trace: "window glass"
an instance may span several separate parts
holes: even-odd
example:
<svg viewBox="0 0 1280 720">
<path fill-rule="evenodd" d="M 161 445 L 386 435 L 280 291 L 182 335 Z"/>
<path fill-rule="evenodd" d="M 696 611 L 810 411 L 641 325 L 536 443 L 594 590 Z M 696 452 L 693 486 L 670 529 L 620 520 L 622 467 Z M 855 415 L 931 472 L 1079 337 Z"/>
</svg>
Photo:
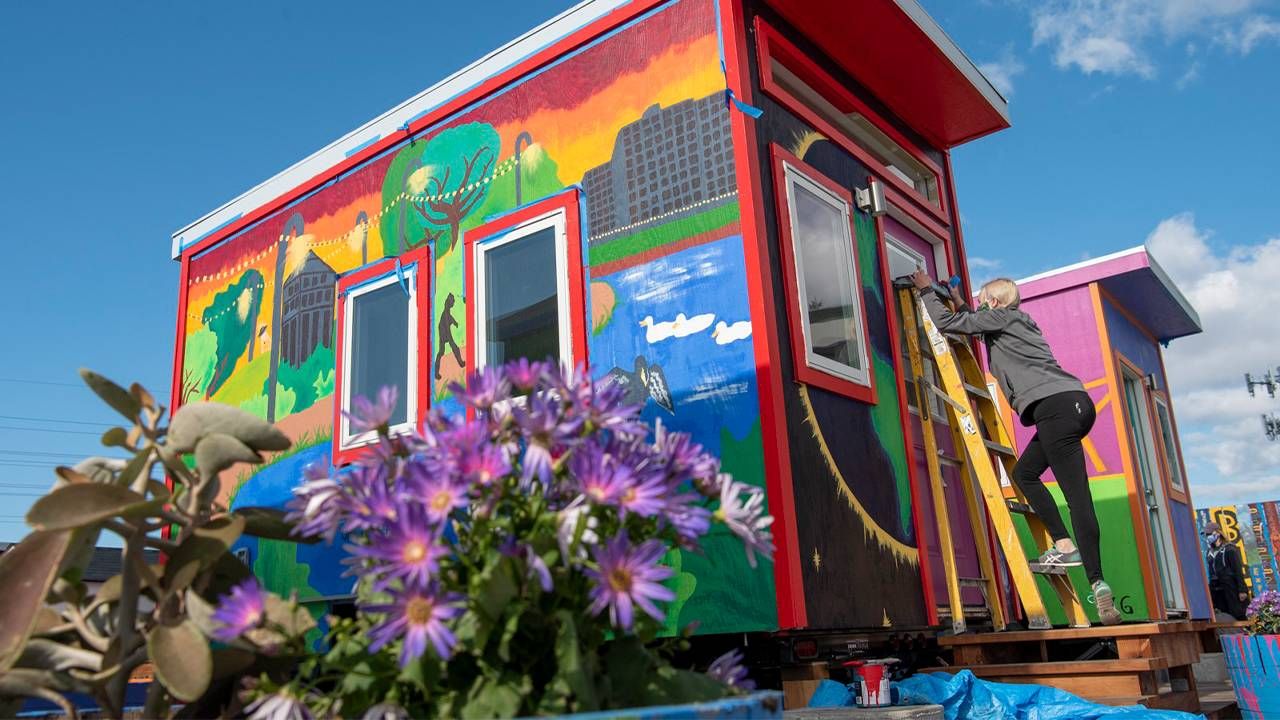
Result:
<svg viewBox="0 0 1280 720">
<path fill-rule="evenodd" d="M 815 366 L 865 384 L 870 382 L 862 339 L 861 285 L 857 274 L 847 205 L 797 174 L 789 174 L 792 233 L 802 301 L 806 304 L 801 308 L 811 362 Z"/>
<path fill-rule="evenodd" d="M 352 313 L 350 339 L 350 367 L 348 400 L 362 396 L 376 401 L 380 388 L 393 385 L 398 391 L 397 403 L 390 420 L 392 426 L 408 422 L 409 322 L 410 299 L 398 282 L 394 282 L 352 296 Z"/>
<path fill-rule="evenodd" d="M 560 357 L 560 327 L 555 227 L 544 227 L 528 235 L 484 250 L 483 255 L 485 325 L 484 364 L 500 364 L 520 358 L 535 360 Z"/>
<path fill-rule="evenodd" d="M 1163 399 L 1157 396 L 1155 404 L 1160 430 L 1163 448 L 1173 487 L 1179 490 L 1183 490 L 1185 486 L 1182 471 L 1177 452 L 1176 442 L 1168 408 Z"/>
</svg>

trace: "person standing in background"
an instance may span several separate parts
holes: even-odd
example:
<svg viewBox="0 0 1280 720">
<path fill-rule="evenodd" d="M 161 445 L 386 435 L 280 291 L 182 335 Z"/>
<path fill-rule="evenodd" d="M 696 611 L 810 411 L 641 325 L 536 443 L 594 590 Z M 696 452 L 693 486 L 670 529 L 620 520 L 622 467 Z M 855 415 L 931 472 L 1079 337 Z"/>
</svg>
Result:
<svg viewBox="0 0 1280 720">
<path fill-rule="evenodd" d="M 1203 532 L 1210 545 L 1207 557 L 1212 604 L 1215 609 L 1226 613 L 1237 620 L 1245 620 L 1249 594 L 1245 582 L 1240 554 L 1236 547 L 1226 542 L 1219 523 L 1211 521 L 1205 525 Z"/>
</svg>

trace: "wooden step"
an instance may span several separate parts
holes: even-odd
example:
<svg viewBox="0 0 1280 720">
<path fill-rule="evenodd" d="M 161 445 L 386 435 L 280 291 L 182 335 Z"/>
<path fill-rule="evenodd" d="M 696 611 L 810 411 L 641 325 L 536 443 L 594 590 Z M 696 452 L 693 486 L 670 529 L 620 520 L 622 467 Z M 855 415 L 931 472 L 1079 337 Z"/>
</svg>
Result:
<svg viewBox="0 0 1280 720">
<path fill-rule="evenodd" d="M 1014 449 L 992 440 L 984 439 L 983 444 L 990 450 L 996 453 L 1012 457 L 1016 457 L 1016 453 Z"/>
<path fill-rule="evenodd" d="M 972 634 L 939 639 L 939 643 L 947 646 L 958 645 L 1002 644 L 1014 642 L 1034 642 L 1058 640 L 1070 640 L 1090 638 L 1109 638 L 1193 632 L 1192 623 L 1185 621 L 1125 624 L 1110 626 L 1098 626 L 1086 628 L 1066 628 L 1043 630 L 1023 630 Z"/>
<path fill-rule="evenodd" d="M 1093 675 L 1118 673 L 1123 674 L 1155 670 L 1168 669 L 1169 665 L 1164 658 L 1124 658 L 1096 660 L 1045 662 L 1036 662 L 955 666 L 931 669 L 928 671 L 941 670 L 947 672 L 953 672 L 963 669 L 970 669 L 976 676 L 983 677 L 998 675 L 1004 677 L 1033 677 L 1047 675 Z"/>
</svg>

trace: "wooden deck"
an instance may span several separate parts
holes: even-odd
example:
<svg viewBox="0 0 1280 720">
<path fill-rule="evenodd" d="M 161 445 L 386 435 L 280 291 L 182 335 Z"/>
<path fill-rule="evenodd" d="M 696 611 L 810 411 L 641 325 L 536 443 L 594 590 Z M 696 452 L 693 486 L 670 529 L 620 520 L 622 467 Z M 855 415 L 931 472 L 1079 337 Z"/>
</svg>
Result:
<svg viewBox="0 0 1280 720">
<path fill-rule="evenodd" d="M 1192 666 L 1199 660 L 1205 623 L 1181 621 L 1097 627 L 964 634 L 937 638 L 940 645 L 953 651 L 954 665 L 935 669 L 952 672 L 967 668 L 980 678 L 1000 682 L 1041 684 L 1059 688 L 1089 700 L 1114 705 L 1140 704 L 1153 708 L 1199 712 L 1201 703 Z"/>
</svg>

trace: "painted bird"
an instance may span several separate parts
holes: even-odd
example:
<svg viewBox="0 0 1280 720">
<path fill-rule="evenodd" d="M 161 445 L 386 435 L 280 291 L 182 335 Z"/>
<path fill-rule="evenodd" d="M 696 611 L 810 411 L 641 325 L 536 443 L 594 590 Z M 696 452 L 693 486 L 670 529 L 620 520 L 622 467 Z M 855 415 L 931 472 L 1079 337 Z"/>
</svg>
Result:
<svg viewBox="0 0 1280 720">
<path fill-rule="evenodd" d="M 636 356 L 635 361 L 635 370 L 630 372 L 619 367 L 612 368 L 606 376 L 607 382 L 624 387 L 623 401 L 629 404 L 641 405 L 651 399 L 658 405 L 674 415 L 674 408 L 666 378 L 661 366 L 648 364 L 643 356 Z"/>
</svg>

